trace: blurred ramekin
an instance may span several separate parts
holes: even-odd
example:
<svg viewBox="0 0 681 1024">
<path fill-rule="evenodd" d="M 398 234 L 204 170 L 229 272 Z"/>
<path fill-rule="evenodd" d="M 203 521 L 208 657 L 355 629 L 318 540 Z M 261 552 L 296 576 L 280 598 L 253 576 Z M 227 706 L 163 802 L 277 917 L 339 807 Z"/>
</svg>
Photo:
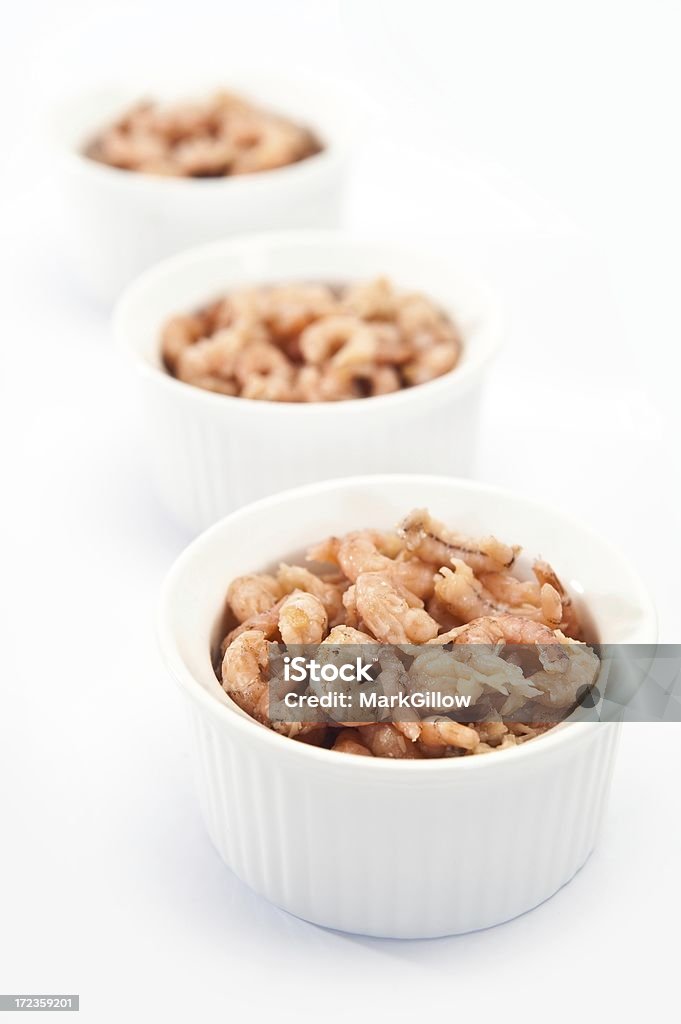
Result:
<svg viewBox="0 0 681 1024">
<path fill-rule="evenodd" d="M 187 697 L 193 730 L 199 793 L 210 836 L 227 864 L 244 882 L 279 906 L 309 921 L 342 930 L 389 937 L 432 937 L 478 929 L 500 923 L 536 906 L 565 884 L 583 864 L 595 844 L 609 790 L 619 731 L 618 723 L 566 723 L 519 748 L 455 760 L 393 761 L 343 755 L 287 739 L 253 722 L 226 697 L 214 675 L 210 656 L 230 580 L 239 574 L 276 565 L 281 558 L 299 555 L 311 540 L 365 526 L 390 527 L 412 506 L 424 506 L 462 529 L 524 543 L 531 554 L 543 553 L 586 603 L 602 642 L 655 643 L 657 623 L 651 601 L 635 573 L 614 549 L 561 512 L 479 483 L 428 476 L 390 475 L 331 481 L 272 496 L 233 513 L 193 542 L 176 563 L 165 584 L 160 611 L 160 643 L 166 664 Z"/>
<path fill-rule="evenodd" d="M 448 258 L 423 243 L 399 246 L 330 232 L 290 232 L 225 241 L 183 253 L 146 272 L 125 292 L 115 312 L 116 337 L 132 354 L 141 374 L 155 486 L 173 518 L 196 533 L 242 504 L 292 486 L 350 474 L 395 471 L 424 471 L 468 475 L 474 466 L 481 396 L 485 374 L 501 339 L 500 317 L 485 287 L 461 277 Z M 423 290 L 439 302 L 459 325 L 465 342 L 461 359 L 453 371 L 431 382 L 385 396 L 328 403 L 274 403 L 214 394 L 176 380 L 165 371 L 160 360 L 160 333 L 165 320 L 174 313 L 188 311 L 237 286 L 294 281 L 343 282 L 370 278 L 385 273 L 401 288 Z"/>
<path fill-rule="evenodd" d="M 108 303 L 117 297 L 123 287 L 146 267 L 187 247 L 244 232 L 313 227 L 337 227 L 351 141 L 356 134 L 359 113 L 346 94 L 324 80 L 251 73 L 227 74 L 224 81 L 174 83 L 170 87 L 161 80 L 89 91 L 64 103 L 53 113 L 48 133 L 57 155 L 65 224 L 65 250 L 82 282 L 93 296 Z M 206 97 L 225 87 L 312 128 L 325 148 L 317 155 L 283 168 L 241 176 L 200 180 L 155 176 L 111 168 L 83 156 L 83 147 L 100 129 L 143 97 L 167 101 Z"/>
</svg>

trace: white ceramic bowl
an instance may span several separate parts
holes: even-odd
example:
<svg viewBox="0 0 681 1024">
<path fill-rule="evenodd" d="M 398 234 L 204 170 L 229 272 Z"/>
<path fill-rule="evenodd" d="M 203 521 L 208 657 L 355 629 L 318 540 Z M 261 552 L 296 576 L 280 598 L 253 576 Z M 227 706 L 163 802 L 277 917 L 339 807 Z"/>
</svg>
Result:
<svg viewBox="0 0 681 1024">
<path fill-rule="evenodd" d="M 145 273 L 122 297 L 115 314 L 115 331 L 121 343 L 131 352 L 141 373 L 155 483 L 160 496 L 175 519 L 196 532 L 242 504 L 292 486 L 350 474 L 395 471 L 424 471 L 468 475 L 472 470 L 476 449 L 481 392 L 487 369 L 501 339 L 499 316 L 484 286 L 465 280 L 448 259 L 423 243 L 406 246 L 363 240 L 330 232 L 296 232 L 232 240 L 200 248 L 171 259 Z M 463 357 L 453 371 L 429 383 L 384 396 L 330 403 L 275 403 L 218 395 L 181 382 L 166 373 L 160 359 L 160 331 L 166 319 L 174 313 L 187 311 L 237 286 L 302 280 L 337 282 L 367 279 L 385 272 L 402 288 L 423 290 L 440 303 L 460 326 L 464 339 Z"/>
<path fill-rule="evenodd" d="M 496 534 L 549 558 L 575 591 L 581 591 L 603 642 L 655 643 L 656 617 L 645 588 L 623 558 L 606 543 L 560 512 L 488 486 L 439 477 L 378 476 L 327 482 L 276 495 L 235 512 L 194 541 L 176 563 L 165 584 L 160 613 L 160 642 L 165 662 L 187 697 L 193 730 L 199 793 L 210 836 L 227 864 L 247 884 L 279 906 L 316 924 L 374 936 L 429 937 L 484 928 L 521 914 L 548 898 L 582 866 L 594 846 L 608 794 L 620 726 L 612 723 L 564 724 L 521 747 L 460 760 L 392 761 L 343 755 L 290 740 L 254 723 L 224 695 L 213 672 L 210 654 L 229 581 L 241 573 L 265 568 L 300 552 L 315 538 L 364 526 L 389 527 L 413 506 L 427 506 L 437 515 L 467 531 Z"/>
<path fill-rule="evenodd" d="M 226 76 L 222 82 L 163 85 L 162 81 L 104 89 L 83 94 L 62 105 L 53 115 L 49 133 L 57 153 L 65 223 L 65 251 L 86 288 L 99 299 L 110 302 L 144 268 L 189 246 L 244 232 L 312 227 L 333 227 L 338 224 L 349 146 L 354 127 L 352 103 L 326 83 L 314 80 L 253 73 Z M 83 146 L 114 118 L 146 95 L 164 101 L 204 98 L 224 86 L 313 128 L 325 148 L 321 153 L 285 168 L 232 178 L 200 179 L 166 178 L 109 168 L 82 155 Z"/>
</svg>

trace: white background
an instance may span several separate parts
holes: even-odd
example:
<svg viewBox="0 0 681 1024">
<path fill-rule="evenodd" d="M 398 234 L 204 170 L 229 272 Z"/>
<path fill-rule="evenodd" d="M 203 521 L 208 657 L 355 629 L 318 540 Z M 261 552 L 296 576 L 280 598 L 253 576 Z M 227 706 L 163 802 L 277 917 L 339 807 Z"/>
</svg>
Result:
<svg viewBox="0 0 681 1024">
<path fill-rule="evenodd" d="M 226 83 L 233 60 L 321 70 L 351 85 L 373 111 L 375 129 L 356 162 L 348 210 L 350 227 L 450 236 L 453 257 L 491 280 L 510 315 L 510 341 L 489 385 L 479 475 L 563 505 L 626 549 L 656 597 L 662 641 L 678 641 L 679 487 L 680 199 L 678 12 L 674 2 L 347 2 L 97 3 L 24 0 L 4 7 L 0 64 L 3 140 L 0 360 L 3 536 L 0 722 L 0 992 L 80 992 L 85 1021 L 216 1020 L 268 1014 L 285 1019 L 594 1019 L 597 1013 L 652 1017 L 672 1002 L 679 963 L 675 929 L 681 902 L 679 795 L 681 726 L 630 726 L 626 730 L 601 845 L 575 880 L 546 904 L 518 920 L 483 933 L 429 942 L 388 942 L 328 933 L 291 918 L 251 894 L 225 868 L 207 841 L 194 799 L 182 706 L 156 655 L 153 621 L 158 583 L 187 539 L 172 528 L 149 492 L 128 371 L 112 348 L 105 311 L 87 302 L 62 270 L 49 197 L 50 170 L 35 153 L 41 112 L 61 90 L 160 63 L 218 68 Z"/>
</svg>

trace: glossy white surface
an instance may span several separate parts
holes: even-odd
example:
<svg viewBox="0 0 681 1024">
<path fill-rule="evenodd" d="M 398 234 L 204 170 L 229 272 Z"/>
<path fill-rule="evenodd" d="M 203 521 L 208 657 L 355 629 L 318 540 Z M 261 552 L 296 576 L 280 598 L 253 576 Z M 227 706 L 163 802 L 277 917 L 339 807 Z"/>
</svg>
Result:
<svg viewBox="0 0 681 1024">
<path fill-rule="evenodd" d="M 462 475 L 471 474 L 477 451 L 480 404 L 485 375 L 502 339 L 501 317 L 487 289 L 458 270 L 453 260 L 426 241 L 393 243 L 367 240 L 326 232 L 292 232 L 221 242 L 184 253 L 148 271 L 125 292 L 114 314 L 114 333 L 142 378 L 141 401 L 146 418 L 150 460 L 156 488 L 171 516 L 195 534 L 242 504 L 290 487 L 355 473 L 439 471 Z M 449 373 L 429 383 L 381 397 L 334 403 L 273 403 L 232 398 L 189 386 L 170 377 L 159 362 L 160 334 L 165 321 L 174 314 L 191 310 L 236 287 L 292 281 L 346 282 L 367 280 L 386 273 L 401 290 L 425 290 L 451 317 L 462 331 L 463 347 L 460 363 Z M 408 437 L 408 446 L 400 444 L 400 437 Z"/>
</svg>

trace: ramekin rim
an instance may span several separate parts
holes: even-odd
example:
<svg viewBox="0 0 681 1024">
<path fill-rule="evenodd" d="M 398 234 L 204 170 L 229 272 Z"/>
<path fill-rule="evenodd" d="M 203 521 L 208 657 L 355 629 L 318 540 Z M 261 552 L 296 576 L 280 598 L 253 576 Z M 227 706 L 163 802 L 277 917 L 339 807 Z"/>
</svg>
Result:
<svg viewBox="0 0 681 1024">
<path fill-rule="evenodd" d="M 460 490 L 481 492 L 491 498 L 500 497 L 521 502 L 575 527 L 587 535 L 622 565 L 633 584 L 643 609 L 644 632 L 649 634 L 649 643 L 657 643 L 657 613 L 648 589 L 638 572 L 611 542 L 573 516 L 545 502 L 524 496 L 506 488 L 473 480 L 428 474 L 392 473 L 360 475 L 323 481 L 288 489 L 247 504 L 229 514 L 200 534 L 180 554 L 167 573 L 161 589 L 157 618 L 157 636 L 162 658 L 167 669 L 189 698 L 203 705 L 212 717 L 224 725 L 246 730 L 257 743 L 256 736 L 285 753 L 288 748 L 290 756 L 313 757 L 330 766 L 338 763 L 339 755 L 331 750 L 292 740 L 262 726 L 241 710 L 226 696 L 227 704 L 219 701 L 207 691 L 188 669 L 178 651 L 168 622 L 175 582 L 184 569 L 224 526 L 226 521 L 248 516 L 251 512 L 293 498 L 351 487 L 421 482 L 440 485 L 444 483 Z M 606 724 L 597 722 L 564 722 L 531 741 L 485 757 L 425 759 L 347 758 L 353 769 L 371 766 L 369 771 L 449 773 L 453 764 L 458 765 L 457 771 L 486 770 L 483 766 L 505 764 L 509 757 L 515 762 L 533 757 L 558 745 L 584 737 L 592 726 Z"/>
<path fill-rule="evenodd" d="M 344 415 L 355 414 L 359 411 L 381 410 L 412 402 L 446 390 L 465 390 L 470 378 L 494 360 L 502 347 L 505 321 L 492 289 L 484 279 L 472 276 L 457 275 L 482 294 L 485 308 L 484 316 L 488 343 L 485 351 L 477 353 L 471 361 L 458 364 L 451 370 L 430 381 L 384 395 L 338 401 L 296 402 L 275 402 L 218 394 L 179 380 L 161 367 L 153 367 L 129 340 L 125 324 L 129 316 L 128 307 L 153 283 L 170 273 L 180 271 L 183 265 L 201 262 L 224 250 L 261 249 L 284 243 L 299 246 L 319 244 L 352 243 L 369 247 L 389 244 L 393 247 L 405 248 L 404 244 L 374 235 L 334 229 L 290 229 L 241 234 L 191 247 L 155 263 L 137 276 L 124 290 L 116 302 L 112 317 L 113 333 L 118 346 L 132 362 L 140 374 L 166 388 L 177 396 L 227 413 L 237 408 L 249 414 L 260 414 L 264 406 L 278 416 L 307 415 L 313 410 L 318 413 Z M 428 245 L 428 238 L 409 235 L 412 244 Z"/>
</svg>

